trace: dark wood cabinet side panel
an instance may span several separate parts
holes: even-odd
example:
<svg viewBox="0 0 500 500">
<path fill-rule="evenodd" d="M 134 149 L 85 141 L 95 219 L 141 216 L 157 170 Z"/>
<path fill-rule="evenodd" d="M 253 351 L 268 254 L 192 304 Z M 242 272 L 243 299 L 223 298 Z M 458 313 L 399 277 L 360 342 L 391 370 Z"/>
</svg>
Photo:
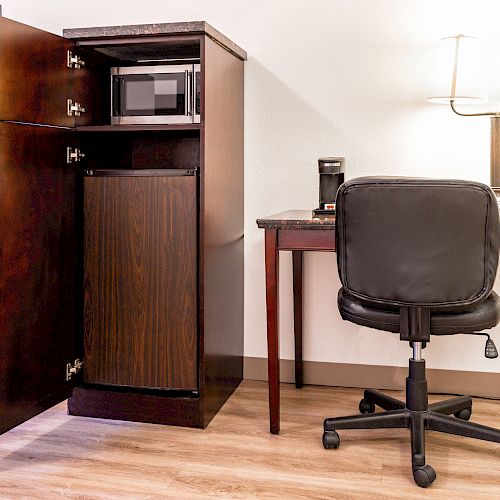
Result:
<svg viewBox="0 0 500 500">
<path fill-rule="evenodd" d="M 0 120 L 7 120 L 72 127 L 74 123 L 73 118 L 67 115 L 67 99 L 72 97 L 69 78 L 72 70 L 67 67 L 67 50 L 73 47 L 73 43 L 59 36 L 4 18 L 0 17 L 0 66 L 1 70 L 0 103 Z"/>
<path fill-rule="evenodd" d="M 132 168 L 168 168 L 191 169 L 200 167 L 200 146 L 199 131 L 189 132 L 184 132 L 179 133 L 173 132 L 166 134 L 157 133 L 137 134 L 131 141 L 132 145 L 131 160 Z"/>
<path fill-rule="evenodd" d="M 123 392 L 85 387 L 77 387 L 73 391 L 71 396 L 68 400 L 68 411 L 70 415 L 151 423 L 160 424 L 202 428 L 204 425 L 200 410 L 201 402 L 199 398 L 175 397 L 145 394 L 137 392 Z"/>
<path fill-rule="evenodd" d="M 204 128 L 202 132 L 202 148 L 203 154 L 201 208 L 203 231 L 203 306 L 204 316 L 202 349 L 204 353 L 203 373 L 205 385 L 203 389 L 205 424 L 209 422 L 242 379 L 243 355 L 243 147 L 243 62 L 205 36 L 202 62 L 204 70 Z"/>
<path fill-rule="evenodd" d="M 197 280 L 196 177 L 86 177 L 84 181 L 85 190 L 84 225 L 85 256 L 84 327 L 85 359 L 84 381 L 88 383 L 108 384 L 125 386 L 192 390 L 197 388 L 197 343 L 196 294 Z"/>
<path fill-rule="evenodd" d="M 0 123 L 0 433 L 19 424 L 67 397 L 70 388 L 65 380 L 67 363 L 76 358 L 78 248 L 75 227 L 75 170 L 65 164 L 65 148 L 68 132 L 56 128 Z"/>
</svg>

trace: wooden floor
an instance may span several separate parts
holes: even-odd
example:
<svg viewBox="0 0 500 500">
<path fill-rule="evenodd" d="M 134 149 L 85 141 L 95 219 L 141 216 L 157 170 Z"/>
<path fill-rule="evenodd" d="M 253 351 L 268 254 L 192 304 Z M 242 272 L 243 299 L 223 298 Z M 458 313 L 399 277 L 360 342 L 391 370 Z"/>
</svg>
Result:
<svg viewBox="0 0 500 500">
<path fill-rule="evenodd" d="M 206 430 L 200 430 L 66 416 L 66 404 L 61 404 L 0 437 L 0 498 L 47 499 L 70 498 L 206 498 L 210 497 L 306 499 L 321 498 L 447 498 L 462 499 L 500 498 L 500 445 L 428 432 L 427 437 L 427 459 L 439 476 L 430 489 L 422 490 L 415 485 L 411 475 L 409 433 L 405 430 L 345 431 L 340 433 L 342 442 L 339 450 L 324 450 L 321 444 L 322 420 L 327 417 L 351 414 L 356 412 L 362 390 L 308 386 L 298 391 L 291 385 L 282 386 L 282 434 L 274 436 L 268 433 L 267 387 L 263 382 L 245 381 Z M 473 421 L 500 427 L 500 402 L 476 399 L 474 403 Z"/>
</svg>

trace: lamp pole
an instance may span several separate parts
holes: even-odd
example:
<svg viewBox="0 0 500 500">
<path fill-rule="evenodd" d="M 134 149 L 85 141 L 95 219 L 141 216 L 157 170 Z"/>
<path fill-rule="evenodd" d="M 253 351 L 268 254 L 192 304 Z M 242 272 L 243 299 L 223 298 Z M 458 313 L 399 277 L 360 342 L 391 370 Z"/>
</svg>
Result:
<svg viewBox="0 0 500 500">
<path fill-rule="evenodd" d="M 490 153 L 490 186 L 494 189 L 496 193 L 500 192 L 500 117 L 497 113 L 496 115 L 491 116 L 491 130 Z"/>
<path fill-rule="evenodd" d="M 490 140 L 490 186 L 496 193 L 500 194 L 500 112 L 465 113 L 463 113 L 457 110 L 453 99 L 450 99 L 450 105 L 452 110 L 456 115 L 469 117 L 472 116 L 490 116 L 491 135 Z"/>
</svg>

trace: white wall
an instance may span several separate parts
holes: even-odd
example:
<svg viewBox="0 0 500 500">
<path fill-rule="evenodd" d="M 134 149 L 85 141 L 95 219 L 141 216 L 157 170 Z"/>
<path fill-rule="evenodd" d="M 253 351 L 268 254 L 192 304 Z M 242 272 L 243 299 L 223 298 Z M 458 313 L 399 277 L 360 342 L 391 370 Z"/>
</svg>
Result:
<svg viewBox="0 0 500 500">
<path fill-rule="evenodd" d="M 311 209 L 317 206 L 317 157 L 332 155 L 346 156 L 346 178 L 364 175 L 407 175 L 463 178 L 489 182 L 489 118 L 463 118 L 453 115 L 447 107 L 426 103 L 433 59 L 440 37 L 460 33 L 477 35 L 484 41 L 489 69 L 491 108 L 500 98 L 500 34 L 498 27 L 500 4 L 498 0 L 202 0 L 95 0 L 67 1 L 3 0 L 3 15 L 59 34 L 67 27 L 206 20 L 248 51 L 245 84 L 245 206 L 246 270 L 245 281 L 245 356 L 266 357 L 263 246 L 263 231 L 256 228 L 255 218 L 288 209 Z M 334 254 L 315 253 L 305 257 L 305 356 L 306 360 L 397 365 L 405 365 L 410 351 L 395 335 L 377 332 L 341 321 L 334 302 L 339 285 Z M 500 372 L 500 360 L 484 360 L 482 339 L 461 336 L 453 338 L 434 338 L 426 354 L 429 367 Z M 281 357 L 293 359 L 290 257 L 285 254 L 281 260 Z"/>
</svg>

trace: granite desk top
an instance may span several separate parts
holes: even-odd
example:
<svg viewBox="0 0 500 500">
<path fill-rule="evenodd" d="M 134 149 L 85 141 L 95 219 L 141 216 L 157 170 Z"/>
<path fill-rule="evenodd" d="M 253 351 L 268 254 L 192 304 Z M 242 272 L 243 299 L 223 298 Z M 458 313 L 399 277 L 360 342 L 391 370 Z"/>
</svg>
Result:
<svg viewBox="0 0 500 500">
<path fill-rule="evenodd" d="M 134 25 L 95 27 L 63 29 L 63 36 L 67 38 L 80 40 L 119 37 L 186 34 L 205 34 L 232 53 L 243 60 L 247 60 L 247 52 L 240 47 L 205 21 L 161 23 L 154 24 Z"/>
<path fill-rule="evenodd" d="M 290 210 L 259 219 L 256 221 L 259 228 L 270 229 L 314 229 L 333 230 L 335 227 L 335 216 L 329 217 L 314 217 L 312 210 Z"/>
</svg>

